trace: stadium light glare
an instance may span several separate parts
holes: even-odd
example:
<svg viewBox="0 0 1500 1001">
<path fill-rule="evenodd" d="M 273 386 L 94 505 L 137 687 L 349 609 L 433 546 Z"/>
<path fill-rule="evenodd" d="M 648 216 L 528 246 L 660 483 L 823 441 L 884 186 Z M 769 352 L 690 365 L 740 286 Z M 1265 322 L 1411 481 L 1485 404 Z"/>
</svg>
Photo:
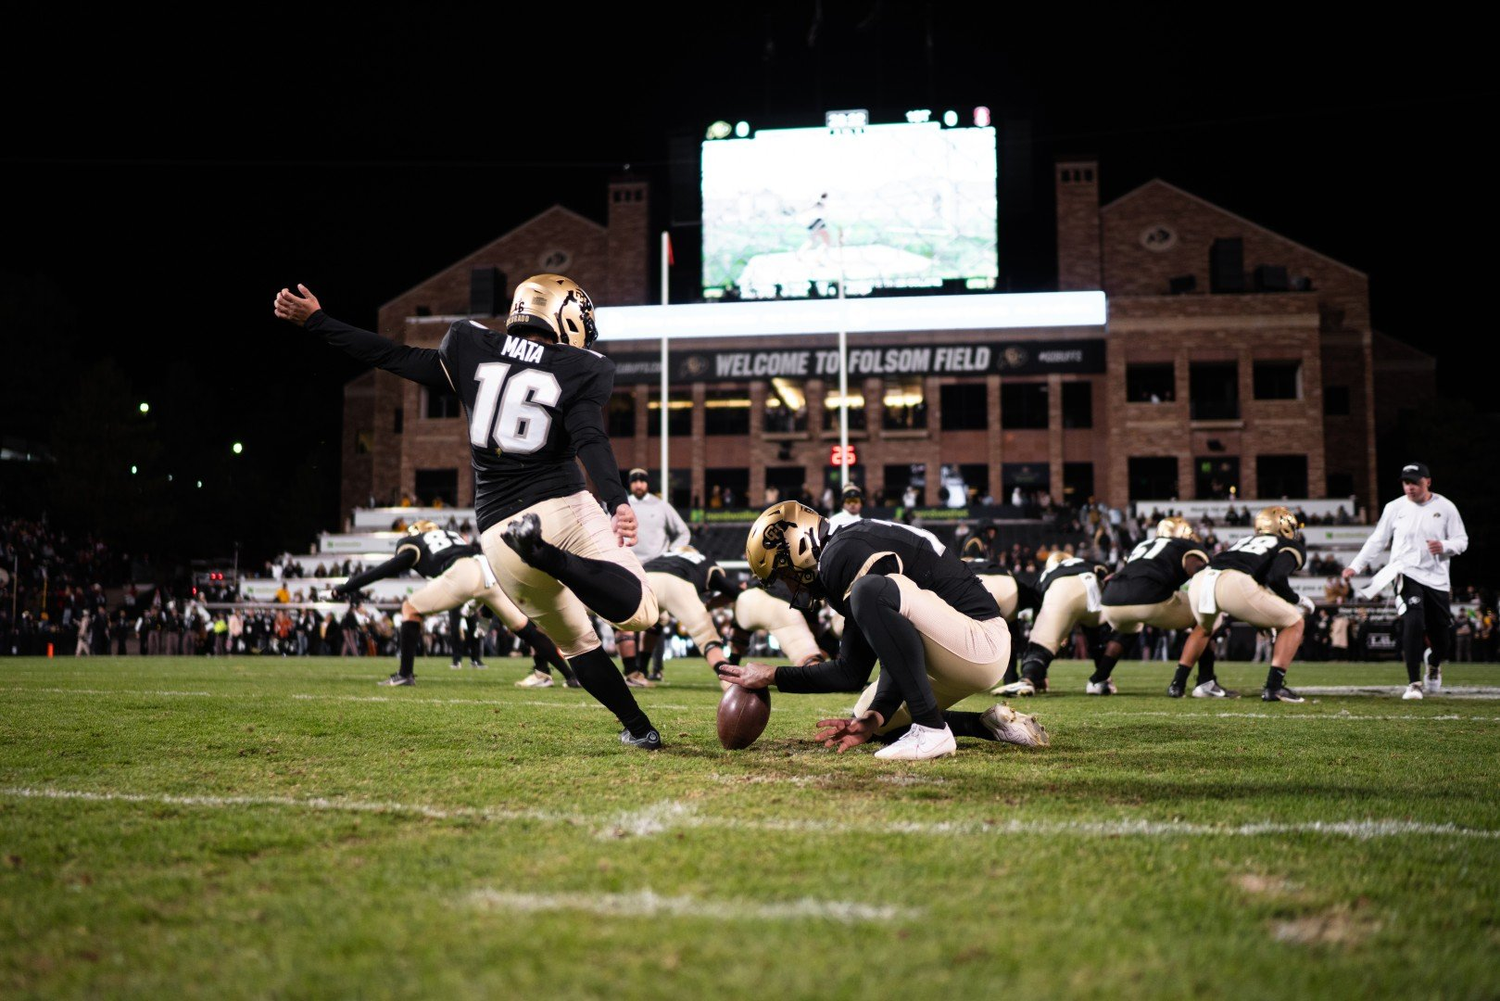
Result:
<svg viewBox="0 0 1500 1001">
<path fill-rule="evenodd" d="M 143 401 L 139 405 L 139 412 L 143 414 L 147 414 L 150 410 L 150 406 L 148 402 Z"/>
<path fill-rule="evenodd" d="M 138 471 L 138 467 L 135 465 L 130 465 L 130 471 L 132 475 L 136 475 Z"/>
<path fill-rule="evenodd" d="M 234 442 L 232 446 L 232 452 L 236 455 L 243 453 L 243 446 L 241 442 Z"/>
</svg>

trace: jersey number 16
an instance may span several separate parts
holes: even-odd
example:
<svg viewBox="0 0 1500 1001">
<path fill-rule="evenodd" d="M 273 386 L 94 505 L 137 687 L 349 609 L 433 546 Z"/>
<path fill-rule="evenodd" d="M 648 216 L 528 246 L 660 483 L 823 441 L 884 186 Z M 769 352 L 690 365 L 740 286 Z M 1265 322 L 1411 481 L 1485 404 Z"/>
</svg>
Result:
<svg viewBox="0 0 1500 1001">
<path fill-rule="evenodd" d="M 470 438 L 472 446 L 483 449 L 492 445 L 502 453 L 525 454 L 536 452 L 546 443 L 552 416 L 542 407 L 556 405 L 561 395 L 561 388 L 554 374 L 545 370 L 524 368 L 511 375 L 511 363 L 487 362 L 477 366 L 475 378 L 480 385 L 471 415 Z"/>
</svg>

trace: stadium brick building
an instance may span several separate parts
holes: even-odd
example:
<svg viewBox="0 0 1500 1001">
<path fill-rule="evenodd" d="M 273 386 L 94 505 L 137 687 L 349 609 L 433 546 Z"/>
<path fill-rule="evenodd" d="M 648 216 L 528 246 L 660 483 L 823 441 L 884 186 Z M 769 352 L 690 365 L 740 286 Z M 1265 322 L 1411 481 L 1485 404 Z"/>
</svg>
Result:
<svg viewBox="0 0 1500 1001">
<path fill-rule="evenodd" d="M 1055 163 L 1059 291 L 1104 290 L 1108 317 L 1101 326 L 865 333 L 850 341 L 852 476 L 870 492 L 896 498 L 914 481 L 925 504 L 941 505 L 957 482 L 970 498 L 1005 499 L 1016 486 L 1077 502 L 1094 496 L 1109 504 L 1168 499 L 1344 498 L 1368 509 L 1376 501 L 1376 435 L 1394 423 L 1398 406 L 1414 406 L 1435 393 L 1434 359 L 1372 330 L 1367 276 L 1157 179 L 1101 206 L 1097 162 L 1071 159 Z M 833 446 L 839 442 L 838 380 L 815 361 L 837 345 L 830 332 L 672 343 L 669 440 L 674 502 L 683 507 L 706 503 L 719 486 L 743 506 L 757 506 L 770 484 L 787 494 L 807 485 L 817 495 L 834 479 Z M 601 307 L 647 305 L 654 275 L 648 185 L 629 178 L 609 183 L 607 221 L 602 225 L 558 205 L 391 300 L 379 311 L 378 330 L 397 341 L 435 347 L 455 316 L 488 321 L 505 312 L 515 281 L 544 270 L 566 273 L 592 292 Z M 343 437 L 342 511 L 402 497 L 467 506 L 474 502 L 468 444 L 458 403 L 374 370 L 347 385 Z M 660 466 L 658 341 L 620 339 L 605 328 L 598 346 L 619 364 L 608 424 L 621 469 Z M 806 368 L 777 369 L 787 352 L 812 352 Z"/>
</svg>

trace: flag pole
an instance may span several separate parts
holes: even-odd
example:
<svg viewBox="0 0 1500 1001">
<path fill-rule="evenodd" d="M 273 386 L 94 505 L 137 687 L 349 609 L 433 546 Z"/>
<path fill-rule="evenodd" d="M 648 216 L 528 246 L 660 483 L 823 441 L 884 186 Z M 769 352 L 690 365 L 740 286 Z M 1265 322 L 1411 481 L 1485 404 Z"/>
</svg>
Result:
<svg viewBox="0 0 1500 1001">
<path fill-rule="evenodd" d="M 841 225 L 838 230 L 839 270 L 838 298 L 840 303 L 838 339 L 839 361 L 841 472 L 841 488 L 849 486 L 849 462 L 847 348 L 847 330 L 845 296 L 845 276 L 843 251 L 843 233 Z"/>
<path fill-rule="evenodd" d="M 664 327 L 661 339 L 660 373 L 661 377 L 660 405 L 661 475 L 661 500 L 670 503 L 669 480 L 668 411 L 669 406 L 668 351 L 668 337 Z M 669 298 L 669 272 L 672 256 L 669 232 L 664 230 L 661 234 L 661 305 L 667 305 Z"/>
</svg>

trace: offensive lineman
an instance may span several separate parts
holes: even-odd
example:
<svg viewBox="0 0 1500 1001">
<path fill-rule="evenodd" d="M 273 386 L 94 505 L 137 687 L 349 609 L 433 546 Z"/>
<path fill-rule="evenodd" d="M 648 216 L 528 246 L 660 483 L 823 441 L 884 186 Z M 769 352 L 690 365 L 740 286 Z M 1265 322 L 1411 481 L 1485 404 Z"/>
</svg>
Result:
<svg viewBox="0 0 1500 1001">
<path fill-rule="evenodd" d="M 597 335 L 592 301 L 576 283 L 561 275 L 543 274 L 518 284 L 503 333 L 469 320 L 454 321 L 437 350 L 402 345 L 331 319 L 304 285 L 300 296 L 284 288 L 275 299 L 275 315 L 323 334 L 329 342 L 361 360 L 438 391 L 457 393 L 467 412 L 481 546 L 506 594 L 556 643 L 586 690 L 622 722 L 621 743 L 653 751 L 663 746 L 659 735 L 603 649 L 584 606 L 625 629 L 639 629 L 657 620 L 658 608 L 638 560 L 626 547 L 634 541 L 636 528 L 601 416 L 613 387 L 614 364 L 589 349 Z M 580 460 L 601 493 L 608 516 L 586 488 Z"/>
<path fill-rule="evenodd" d="M 482 552 L 459 533 L 439 528 L 433 521 L 421 520 L 408 527 L 408 535 L 398 545 L 393 559 L 354 575 L 333 589 L 332 594 L 339 599 L 355 594 L 376 581 L 414 570 L 430 582 L 403 600 L 399 641 L 400 659 L 398 672 L 378 684 L 386 686 L 414 686 L 414 659 L 421 642 L 422 619 L 427 615 L 457 609 L 472 598 L 483 602 L 501 622 L 532 646 L 539 673 L 549 661 L 558 665 L 565 678 L 573 674 L 559 655 L 556 646 L 531 623 L 501 590 Z"/>
<path fill-rule="evenodd" d="M 888 760 L 925 760 L 955 754 L 958 735 L 1030 745 L 1047 745 L 1049 736 L 1034 719 L 999 703 L 983 713 L 950 711 L 948 707 L 997 683 L 1009 658 L 1010 633 L 996 603 L 965 564 L 928 532 L 892 522 L 865 519 L 830 533 L 827 521 L 812 509 L 792 500 L 768 507 L 751 527 L 746 552 L 752 572 L 763 581 L 782 580 L 792 593 L 794 609 L 821 598 L 846 617 L 839 657 L 806 667 L 748 664 L 721 668 L 721 676 L 750 689 L 774 684 L 783 692 L 846 692 L 865 684 L 878 658 L 880 677 L 865 688 L 850 718 L 820 720 L 817 739 L 841 752 L 877 737 L 891 741 L 874 756 Z"/>
<path fill-rule="evenodd" d="M 1269 506 L 1256 513 L 1253 524 L 1255 534 L 1242 538 L 1210 559 L 1208 567 L 1194 576 L 1189 588 L 1189 602 L 1198 624 L 1185 642 L 1177 675 L 1185 681 L 1188 671 L 1207 647 L 1221 613 L 1261 629 L 1276 629 L 1271 664 L 1262 694 L 1262 701 L 1296 703 L 1306 701 L 1284 683 L 1286 673 L 1305 632 L 1303 615 L 1316 607 L 1309 598 L 1300 598 L 1286 580 L 1305 563 L 1305 546 L 1295 515 L 1284 506 Z"/>
<path fill-rule="evenodd" d="M 1146 624 L 1165 630 L 1192 630 L 1197 623 L 1182 587 L 1209 563 L 1209 557 L 1191 524 L 1184 517 L 1172 516 L 1159 521 L 1155 538 L 1142 541 L 1133 548 L 1124 565 L 1107 579 L 1102 593 L 1103 618 L 1113 632 L 1084 690 L 1090 695 L 1110 695 L 1117 689 L 1109 676 L 1124 651 L 1124 643 L 1117 637 L 1138 635 Z M 1198 683 L 1191 693 L 1196 697 L 1236 698 L 1238 693 L 1220 688 L 1214 674 L 1214 656 L 1211 646 L 1205 647 L 1198 661 Z M 1183 696 L 1190 667 L 1179 666 L 1167 693 L 1173 697 Z"/>
<path fill-rule="evenodd" d="M 714 624 L 710 609 L 728 602 L 738 593 L 722 567 L 716 561 L 688 548 L 663 554 L 644 564 L 648 583 L 657 597 L 664 619 L 669 614 L 685 628 L 711 667 L 715 669 L 727 660 L 722 641 Z M 655 640 L 661 635 L 658 631 L 643 634 Z M 705 593 L 712 596 L 708 605 L 702 597 Z M 651 653 L 650 648 L 642 651 L 643 656 Z"/>
<path fill-rule="evenodd" d="M 1075 625 L 1081 625 L 1095 639 L 1102 620 L 1101 578 L 1108 572 L 1106 567 L 1078 557 L 1067 557 L 1060 553 L 1054 553 L 1048 557 L 1045 570 L 1037 580 L 1036 589 L 1040 602 L 1027 647 L 1021 657 L 1021 679 L 1015 683 L 998 685 L 991 694 L 1030 696 L 1047 690 L 1047 670 L 1060 648 L 1071 636 Z"/>
</svg>

